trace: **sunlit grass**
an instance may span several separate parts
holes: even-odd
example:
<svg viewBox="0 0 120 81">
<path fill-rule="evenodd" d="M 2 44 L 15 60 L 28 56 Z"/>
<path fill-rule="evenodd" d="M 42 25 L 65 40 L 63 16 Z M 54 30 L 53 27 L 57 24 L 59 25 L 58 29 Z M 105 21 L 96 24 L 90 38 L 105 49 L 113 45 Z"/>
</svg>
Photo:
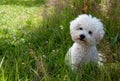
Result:
<svg viewBox="0 0 120 81">
<path fill-rule="evenodd" d="M 8 33 L 9 36 L 15 37 L 13 36 L 19 35 L 22 31 L 23 33 L 26 32 L 26 33 L 30 31 L 29 30 L 31 30 L 31 27 L 35 26 L 34 27 L 33 29 L 39 26 L 40 24 L 41 19 L 40 14 L 37 13 L 40 13 L 40 7 L 29 7 L 31 8 L 23 6 L 11 5 L 0 5 L 0 27 L 1 25 L 0 29 L 1 35 L 0 37 L 4 37 L 6 34 L 6 37 Z M 30 29 L 27 31 L 24 29 L 26 29 Z"/>
<path fill-rule="evenodd" d="M 39 61 L 39 59 L 35 60 L 35 58 L 39 55 L 36 55 L 36 52 L 34 52 L 30 41 L 28 41 L 28 38 L 31 38 L 32 40 L 32 36 L 30 34 L 39 28 L 41 24 L 40 22 L 42 21 L 41 10 L 42 12 L 43 5 L 36 6 L 35 3 L 34 3 L 30 3 L 29 6 L 21 4 L 23 2 L 11 1 L 5 1 L 5 0 L 2 2 L 1 0 L 0 5 L 1 3 L 0 8 L 0 81 L 17 81 L 21 80 L 24 81 L 35 80 L 39 79 L 39 75 L 38 77 L 33 71 L 34 69 L 36 72 L 37 67 L 35 63 Z M 37 4 L 44 4 L 42 3 L 36 3 Z M 29 4 L 30 1 L 28 1 Z M 31 55 L 32 54 L 34 55 Z"/>
<path fill-rule="evenodd" d="M 14 46 L 21 45 L 22 48 L 22 45 L 20 44 L 24 44 L 26 43 L 27 45 L 31 43 L 26 39 L 32 36 L 28 33 L 30 33 L 35 30 L 36 30 L 40 27 L 40 23 L 42 20 L 41 11 L 43 6 L 39 7 L 29 7 L 18 5 L 0 5 L 0 12 L 1 10 L 0 16 L 1 20 L 0 18 L 0 37 L 1 41 L 0 39 L 1 45 L 0 43 L 1 47 L 1 50 L 6 50 L 4 51 L 10 50 L 8 49 L 12 47 L 10 46 Z M 23 48 L 25 47 L 27 46 L 23 46 Z M 17 49 L 16 47 L 15 49 Z"/>
</svg>

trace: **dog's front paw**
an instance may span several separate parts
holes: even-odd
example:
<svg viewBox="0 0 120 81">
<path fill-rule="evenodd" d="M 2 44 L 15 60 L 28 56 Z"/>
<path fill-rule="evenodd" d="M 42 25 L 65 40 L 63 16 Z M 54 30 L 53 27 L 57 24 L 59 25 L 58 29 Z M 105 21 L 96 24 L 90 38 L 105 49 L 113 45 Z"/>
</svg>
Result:
<svg viewBox="0 0 120 81">
<path fill-rule="evenodd" d="M 106 60 L 104 55 L 103 54 L 99 52 L 98 55 L 98 62 L 99 66 L 102 66 Z"/>
</svg>

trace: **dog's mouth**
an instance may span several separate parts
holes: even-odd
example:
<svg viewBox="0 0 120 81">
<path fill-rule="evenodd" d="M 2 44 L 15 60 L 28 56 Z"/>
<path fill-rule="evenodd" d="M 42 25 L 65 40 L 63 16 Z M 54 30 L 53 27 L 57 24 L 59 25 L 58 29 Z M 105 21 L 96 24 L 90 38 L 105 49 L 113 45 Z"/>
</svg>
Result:
<svg viewBox="0 0 120 81">
<path fill-rule="evenodd" d="M 77 38 L 77 40 L 83 41 L 87 41 L 85 39 Z"/>
<path fill-rule="evenodd" d="M 86 43 L 88 42 L 84 39 L 78 38 L 76 39 L 79 40 Z"/>
</svg>

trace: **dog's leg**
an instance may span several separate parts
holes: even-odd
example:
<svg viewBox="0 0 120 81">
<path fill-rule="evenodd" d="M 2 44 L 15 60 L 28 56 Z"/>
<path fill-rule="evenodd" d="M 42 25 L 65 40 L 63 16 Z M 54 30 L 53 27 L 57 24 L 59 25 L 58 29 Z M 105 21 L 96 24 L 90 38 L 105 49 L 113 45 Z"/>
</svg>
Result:
<svg viewBox="0 0 120 81">
<path fill-rule="evenodd" d="M 105 56 L 101 53 L 99 51 L 98 56 L 98 62 L 99 66 L 102 66 L 105 61 L 106 61 Z"/>
</svg>

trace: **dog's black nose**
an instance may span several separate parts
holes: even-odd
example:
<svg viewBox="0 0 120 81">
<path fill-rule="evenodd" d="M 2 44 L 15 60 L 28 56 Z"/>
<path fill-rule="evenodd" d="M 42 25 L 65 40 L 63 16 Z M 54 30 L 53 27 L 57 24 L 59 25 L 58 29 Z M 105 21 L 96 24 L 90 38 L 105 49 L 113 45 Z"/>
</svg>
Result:
<svg viewBox="0 0 120 81">
<path fill-rule="evenodd" d="M 85 35 L 83 34 L 80 35 L 80 40 L 83 40 L 85 37 Z"/>
</svg>

